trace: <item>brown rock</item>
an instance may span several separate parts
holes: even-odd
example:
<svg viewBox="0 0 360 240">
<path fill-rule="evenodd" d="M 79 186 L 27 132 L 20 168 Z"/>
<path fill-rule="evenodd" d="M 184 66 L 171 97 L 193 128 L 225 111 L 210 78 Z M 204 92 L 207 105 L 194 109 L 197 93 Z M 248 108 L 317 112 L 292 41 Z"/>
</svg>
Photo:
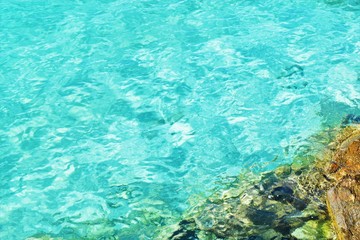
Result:
<svg viewBox="0 0 360 240">
<path fill-rule="evenodd" d="M 348 128 L 344 130 L 343 135 L 338 136 L 338 144 L 332 155 L 332 160 L 329 164 L 327 172 L 328 172 L 329 176 L 335 180 L 335 184 L 327 193 L 327 205 L 339 239 L 342 240 L 360 240 L 360 132 L 358 127 L 354 128 Z"/>
<path fill-rule="evenodd" d="M 349 127 L 339 134 L 337 141 L 337 147 L 333 150 L 332 157 L 332 161 L 329 162 L 328 169 L 328 173 L 332 175 L 332 177 L 339 181 L 346 176 L 355 176 L 360 174 L 360 130 L 358 127 L 354 128 Z"/>
<path fill-rule="evenodd" d="M 340 240 L 345 240 L 349 239 L 354 240 L 360 240 L 360 184 L 356 179 L 347 178 L 349 179 L 344 179 L 336 186 L 330 189 L 327 193 L 327 202 L 331 217 L 333 219 L 337 234 Z"/>
</svg>

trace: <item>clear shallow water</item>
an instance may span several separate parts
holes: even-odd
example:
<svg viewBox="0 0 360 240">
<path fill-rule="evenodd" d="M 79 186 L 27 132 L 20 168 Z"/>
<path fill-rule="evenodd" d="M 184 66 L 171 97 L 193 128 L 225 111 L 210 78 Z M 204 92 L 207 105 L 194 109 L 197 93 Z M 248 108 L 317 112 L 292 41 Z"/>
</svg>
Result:
<svg viewBox="0 0 360 240">
<path fill-rule="evenodd" d="M 321 1 L 125 1 L 56 1 L 48 2 L 32 1 L 0 1 L 0 34 L 0 239 L 22 239 L 40 233 L 47 233 L 66 238 L 95 237 L 115 234 L 123 239 L 152 239 L 159 226 L 173 223 L 189 205 L 188 198 L 197 194 L 209 194 L 219 179 L 246 171 L 261 172 L 291 161 L 296 152 L 306 144 L 308 136 L 328 126 L 338 124 L 346 113 L 359 114 L 360 32 L 360 2 L 355 0 L 329 3 Z"/>
</svg>

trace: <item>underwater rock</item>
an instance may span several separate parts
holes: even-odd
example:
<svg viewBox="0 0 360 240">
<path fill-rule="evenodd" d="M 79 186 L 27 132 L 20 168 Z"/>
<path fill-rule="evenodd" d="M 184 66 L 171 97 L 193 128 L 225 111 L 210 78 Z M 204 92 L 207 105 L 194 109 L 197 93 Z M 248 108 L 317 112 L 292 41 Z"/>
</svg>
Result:
<svg viewBox="0 0 360 240">
<path fill-rule="evenodd" d="M 250 208 L 247 213 L 246 216 L 256 225 L 272 225 L 275 220 L 277 217 L 278 216 L 274 213 L 270 211 L 254 209 Z"/>
<path fill-rule="evenodd" d="M 286 186 L 282 186 L 274 188 L 272 192 L 271 193 L 271 198 L 277 201 L 284 202 L 289 202 L 292 200 L 293 196 L 293 191 L 290 187 Z"/>
<path fill-rule="evenodd" d="M 214 240 L 219 239 L 272 239 L 276 240 L 287 239 L 297 239 L 291 234 L 297 229 L 303 226 L 309 221 L 316 221 L 320 227 L 330 219 L 326 217 L 327 211 L 322 209 L 323 202 L 319 201 L 317 197 L 312 198 L 302 191 L 303 187 L 298 184 L 299 180 L 299 176 L 295 175 L 295 171 L 291 171 L 293 173 L 284 178 L 278 176 L 273 172 L 266 172 L 260 176 L 247 176 L 231 186 L 222 193 L 211 197 L 188 213 L 186 220 L 187 223 L 185 228 L 180 221 L 178 229 L 168 239 L 184 239 L 176 237 L 185 235 L 186 232 L 190 230 L 197 234 L 198 239 Z M 323 236 L 323 231 L 315 228 L 318 236 Z M 332 237 L 321 239 L 333 239 Z"/>
<path fill-rule="evenodd" d="M 293 195 L 294 193 L 292 189 L 288 186 L 284 185 L 286 186 L 282 186 L 274 188 L 269 196 L 270 199 L 284 203 L 289 203 L 298 210 L 302 210 L 306 208 L 307 204 L 306 201 L 303 200 Z"/>
<path fill-rule="evenodd" d="M 196 232 L 193 230 L 188 230 L 189 226 L 190 226 L 195 223 L 192 221 L 182 220 L 179 224 L 179 229 L 173 232 L 172 237 L 171 235 L 169 239 L 176 240 L 198 240 L 198 238 Z"/>
<path fill-rule="evenodd" d="M 260 236 L 251 236 L 246 239 L 248 240 L 263 240 L 265 239 Z"/>
<path fill-rule="evenodd" d="M 198 240 L 197 235 L 196 237 L 196 232 L 192 230 L 187 230 L 185 231 L 179 230 L 175 232 L 174 233 L 170 238 L 170 239 L 177 240 Z"/>
<path fill-rule="evenodd" d="M 306 201 L 302 200 L 303 199 L 299 199 L 295 197 L 293 198 L 292 199 L 290 203 L 291 203 L 296 209 L 302 211 L 300 210 L 304 210 L 307 206 L 307 205 Z"/>
<path fill-rule="evenodd" d="M 315 240 L 327 238 L 332 237 L 330 236 L 326 236 L 329 231 L 330 223 L 322 224 L 317 221 L 311 220 L 306 222 L 303 226 L 298 228 L 291 234 L 295 239 L 308 240 Z"/>
<path fill-rule="evenodd" d="M 322 142 L 322 150 L 311 156 L 311 150 L 307 149 L 302 155 L 297 156 L 293 164 L 281 166 L 273 171 L 257 174 L 247 172 L 245 175 L 241 175 L 222 192 L 216 193 L 192 208 L 186 214 L 186 218 L 178 224 L 178 228 L 166 239 L 202 239 L 206 240 L 227 239 L 251 239 L 255 240 L 266 239 L 280 240 L 291 239 L 323 239 L 360 240 L 360 123 L 360 117 L 348 115 L 346 124 L 337 129 L 337 135 L 328 131 L 313 138 Z M 333 142 L 329 144 L 332 138 Z"/>
<path fill-rule="evenodd" d="M 284 178 L 290 175 L 292 171 L 292 169 L 290 165 L 282 165 L 284 166 L 279 166 L 279 167 L 274 170 L 276 171 L 274 171 L 276 176 L 279 177 Z"/>
<path fill-rule="evenodd" d="M 352 124 L 359 124 L 360 122 L 360 116 L 357 116 L 353 114 L 348 114 L 344 119 L 342 123 L 343 127 L 344 126 Z"/>
</svg>

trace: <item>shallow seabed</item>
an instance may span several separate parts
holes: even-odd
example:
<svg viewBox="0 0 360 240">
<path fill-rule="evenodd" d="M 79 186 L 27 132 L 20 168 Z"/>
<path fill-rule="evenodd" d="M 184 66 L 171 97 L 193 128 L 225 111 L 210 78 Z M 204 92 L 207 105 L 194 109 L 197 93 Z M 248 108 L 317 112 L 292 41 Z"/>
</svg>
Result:
<svg viewBox="0 0 360 240">
<path fill-rule="evenodd" d="M 145 0 L 132 1 L 114 0 L 69 1 L 3 0 L 0 6 L 0 239 L 24 239 L 38 234 L 73 239 L 115 236 L 121 239 L 152 239 L 161 226 L 176 223 L 189 205 L 191 196 L 208 195 L 218 188 L 218 182 L 245 171 L 260 173 L 293 161 L 293 157 L 306 146 L 308 137 L 317 132 L 335 125 L 348 113 L 359 114 L 360 92 L 359 78 L 360 68 L 360 0 L 325 1 L 321 0 L 266 1 L 212 0 L 157 1 Z"/>
</svg>

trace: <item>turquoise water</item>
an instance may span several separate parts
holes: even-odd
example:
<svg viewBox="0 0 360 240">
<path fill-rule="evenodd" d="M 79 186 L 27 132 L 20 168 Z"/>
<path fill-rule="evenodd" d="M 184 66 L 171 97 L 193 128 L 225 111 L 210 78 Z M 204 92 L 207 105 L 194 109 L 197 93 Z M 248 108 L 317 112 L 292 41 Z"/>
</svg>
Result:
<svg viewBox="0 0 360 240">
<path fill-rule="evenodd" d="M 150 0 L 129 1 L 117 0 L 62 1 L 2 0 L 0 6 L 0 239 L 25 239 L 39 233 L 66 239 L 97 239 L 113 235 L 123 239 L 153 239 L 161 226 L 172 224 L 190 205 L 189 198 L 198 195 L 206 195 L 217 188 L 218 182 L 244 171 L 262 172 L 292 161 L 293 156 L 307 144 L 307 138 L 320 130 L 336 124 L 348 113 L 359 114 L 360 94 L 360 0 L 327 1 L 317 0 L 269 1 L 171 0 L 158 1 Z"/>
</svg>

